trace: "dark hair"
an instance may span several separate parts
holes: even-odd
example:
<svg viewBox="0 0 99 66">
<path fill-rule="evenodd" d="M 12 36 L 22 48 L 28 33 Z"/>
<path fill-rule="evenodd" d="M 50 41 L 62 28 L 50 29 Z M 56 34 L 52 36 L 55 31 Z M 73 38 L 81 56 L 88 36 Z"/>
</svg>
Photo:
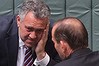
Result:
<svg viewBox="0 0 99 66">
<path fill-rule="evenodd" d="M 62 19 L 56 22 L 55 25 L 58 24 L 58 26 L 55 31 L 54 35 L 57 42 L 58 43 L 61 41 L 59 40 L 63 40 L 67 42 L 71 48 L 71 49 L 75 50 L 73 49 L 83 48 L 88 46 L 88 34 L 86 29 L 82 22 L 78 19 L 74 17 L 68 17 L 63 19 Z M 77 25 L 79 26 L 76 26 Z"/>
</svg>

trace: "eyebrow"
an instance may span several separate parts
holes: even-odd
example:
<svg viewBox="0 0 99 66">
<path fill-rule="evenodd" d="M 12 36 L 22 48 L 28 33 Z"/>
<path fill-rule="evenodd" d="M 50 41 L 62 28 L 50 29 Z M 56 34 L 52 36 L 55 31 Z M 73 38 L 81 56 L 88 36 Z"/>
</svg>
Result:
<svg viewBox="0 0 99 66">
<path fill-rule="evenodd" d="M 39 30 L 37 29 L 42 30 L 46 29 L 44 28 L 40 28 L 42 27 L 38 28 L 33 28 L 35 27 L 25 25 L 25 28 L 30 29 L 34 29 Z"/>
<path fill-rule="evenodd" d="M 34 27 L 30 26 L 26 26 L 25 24 L 25 28 L 32 29 Z"/>
</svg>

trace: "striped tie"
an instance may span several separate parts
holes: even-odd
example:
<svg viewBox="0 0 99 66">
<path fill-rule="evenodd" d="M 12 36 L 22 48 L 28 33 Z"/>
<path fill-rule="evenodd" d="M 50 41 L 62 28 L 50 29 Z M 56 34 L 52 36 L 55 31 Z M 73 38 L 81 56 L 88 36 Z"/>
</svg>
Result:
<svg viewBox="0 0 99 66">
<path fill-rule="evenodd" d="M 32 51 L 30 48 L 26 48 L 26 50 L 24 60 L 24 66 L 33 66 L 33 62 Z"/>
</svg>

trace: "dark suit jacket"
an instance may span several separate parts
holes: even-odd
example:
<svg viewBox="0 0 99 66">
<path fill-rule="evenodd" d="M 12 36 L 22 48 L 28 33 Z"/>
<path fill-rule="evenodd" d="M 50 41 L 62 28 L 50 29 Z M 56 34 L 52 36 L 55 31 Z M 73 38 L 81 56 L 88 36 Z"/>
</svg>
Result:
<svg viewBox="0 0 99 66">
<path fill-rule="evenodd" d="M 10 15 L 8 16 L 0 16 L 0 66 L 16 66 L 17 62 L 18 49 L 19 43 L 18 30 L 16 22 L 16 19 L 14 15 Z M 51 40 L 51 36 L 49 31 L 49 36 L 46 47 L 46 51 L 50 56 L 52 59 L 51 58 L 51 63 L 49 63 L 49 65 L 47 66 L 52 66 L 50 64 L 54 64 L 56 63 L 52 60 L 57 60 L 55 61 L 59 60 L 57 58 L 57 53 L 55 49 L 54 48 L 53 44 Z M 35 58 L 37 56 L 34 55 L 33 57 Z"/>
<path fill-rule="evenodd" d="M 99 52 L 98 51 L 94 52 L 91 52 L 93 51 L 88 48 L 79 50 L 76 51 L 72 54 L 71 55 L 66 61 L 66 59 L 63 61 L 55 65 L 56 66 L 99 66 Z"/>
</svg>

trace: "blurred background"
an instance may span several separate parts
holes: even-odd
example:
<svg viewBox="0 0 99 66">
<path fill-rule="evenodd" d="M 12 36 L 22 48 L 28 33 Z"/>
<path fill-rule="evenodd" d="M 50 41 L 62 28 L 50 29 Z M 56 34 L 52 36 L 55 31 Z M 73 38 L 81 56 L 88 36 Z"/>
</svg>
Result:
<svg viewBox="0 0 99 66">
<path fill-rule="evenodd" d="M 94 50 L 99 50 L 99 0 L 44 0 L 49 6 L 51 10 L 51 20 L 55 21 L 54 22 L 59 19 L 62 18 L 70 16 L 76 17 L 80 19 L 84 24 L 87 29 L 87 30 L 89 34 L 89 46 L 92 50 L 96 51 Z M 23 0 L 0 0 L 0 15 L 12 15 L 17 13 L 18 8 Z"/>
</svg>

